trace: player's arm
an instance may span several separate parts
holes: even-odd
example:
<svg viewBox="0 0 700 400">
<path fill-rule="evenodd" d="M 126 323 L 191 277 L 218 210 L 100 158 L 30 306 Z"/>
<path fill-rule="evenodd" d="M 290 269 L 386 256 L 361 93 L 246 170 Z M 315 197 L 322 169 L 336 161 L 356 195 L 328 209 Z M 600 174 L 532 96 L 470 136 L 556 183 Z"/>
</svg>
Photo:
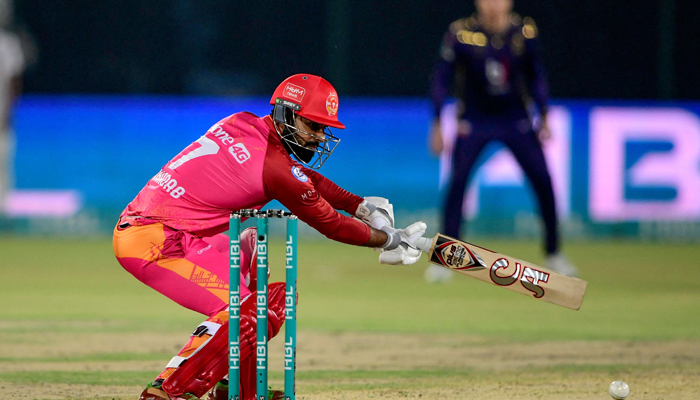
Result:
<svg viewBox="0 0 700 400">
<path fill-rule="evenodd" d="M 417 222 L 404 229 L 396 229 L 386 226 L 376 229 L 357 220 L 338 213 L 329 203 L 319 196 L 313 201 L 297 201 L 292 197 L 283 195 L 276 198 L 295 215 L 315 229 L 330 239 L 353 245 L 383 249 L 378 259 L 383 264 L 412 264 L 418 261 L 422 253 L 426 251 L 432 239 L 423 238 L 427 226 L 422 222 Z M 293 193 L 290 189 L 284 193 Z"/>
<path fill-rule="evenodd" d="M 442 139 L 440 120 L 440 115 L 443 104 L 449 95 L 453 79 L 454 80 L 456 55 L 455 48 L 457 41 L 455 34 L 457 27 L 455 22 L 450 26 L 450 30 L 445 34 L 441 45 L 439 58 L 434 67 L 430 76 L 429 91 L 433 106 L 433 113 L 434 117 L 430 129 L 428 141 L 429 147 L 433 154 L 439 155 L 444 146 Z"/>
<path fill-rule="evenodd" d="M 329 179 L 317 172 L 308 168 L 302 168 L 303 172 L 311 179 L 316 190 L 334 209 L 344 211 L 351 215 L 355 215 L 359 205 L 363 202 L 362 198 L 343 189 Z"/>
<path fill-rule="evenodd" d="M 413 224 L 406 229 L 396 229 L 386 226 L 381 229 L 375 229 L 353 218 L 345 216 L 339 213 L 321 196 L 311 180 L 307 178 L 305 174 L 286 173 L 286 168 L 277 168 L 268 170 L 264 174 L 264 183 L 266 194 L 271 198 L 276 199 L 302 220 L 325 236 L 333 240 L 353 245 L 385 249 L 380 256 L 380 262 L 394 264 L 413 264 L 420 258 L 421 251 L 415 243 L 419 240 L 430 240 L 422 238 L 426 228 L 423 222 Z"/>
<path fill-rule="evenodd" d="M 430 78 L 430 95 L 433 105 L 433 113 L 435 118 L 439 119 L 442 106 L 449 95 L 454 76 L 456 56 L 455 46 L 458 41 L 455 35 L 454 29 L 451 27 L 449 31 L 444 35 L 440 50 L 440 54 L 438 60 L 433 68 Z"/>
<path fill-rule="evenodd" d="M 547 107 L 549 99 L 549 88 L 547 76 L 542 57 L 539 43 L 537 26 L 532 18 L 526 17 L 523 22 L 524 22 L 522 30 L 525 37 L 526 56 L 524 66 L 524 77 L 527 83 L 529 94 L 537 106 L 542 119 L 541 128 L 547 129 Z"/>
<path fill-rule="evenodd" d="M 279 165 L 283 162 L 281 157 L 267 160 L 263 173 L 263 183 L 267 197 L 278 200 L 288 209 L 302 220 L 328 238 L 344 243 L 358 246 L 383 245 L 382 238 L 385 242 L 388 238 L 380 233 L 372 234 L 370 227 L 356 220 L 338 213 L 330 203 L 320 194 L 313 181 L 307 174 L 308 170 L 295 167 L 290 170 L 285 166 Z M 348 202 L 347 207 L 352 211 L 352 203 L 360 204 L 360 197 L 354 198 L 348 193 Z"/>
<path fill-rule="evenodd" d="M 394 227 L 394 221 L 393 206 L 387 199 L 379 197 L 365 197 L 364 199 L 347 191 L 319 173 L 310 169 L 304 168 L 304 172 L 310 177 L 318 193 L 336 210 L 342 210 L 354 216 L 375 229 L 380 229 L 385 226 Z"/>
<path fill-rule="evenodd" d="M 274 197 L 300 219 L 330 239 L 352 245 L 379 248 L 383 248 L 390 244 L 390 237 L 388 233 L 371 227 L 355 219 L 343 215 L 338 212 L 312 187 L 301 189 L 308 195 L 294 196 L 298 192 L 287 186 L 285 190 L 276 192 Z"/>
<path fill-rule="evenodd" d="M 418 225 L 408 230 L 411 234 L 405 234 L 406 230 L 394 229 L 394 221 L 393 206 L 387 199 L 380 197 L 367 197 L 363 199 L 343 189 L 317 172 L 310 170 L 308 172 L 314 177 L 313 181 L 316 185 L 317 190 L 321 195 L 321 199 L 329 202 L 336 209 L 342 209 L 351 214 L 370 227 L 370 239 L 363 246 L 383 249 L 387 251 L 393 251 L 393 256 L 384 254 L 380 257 L 380 261 L 394 264 L 393 260 L 405 261 L 406 248 L 398 248 L 401 243 L 409 240 L 412 246 L 413 242 L 423 235 L 426 229 L 424 225 Z M 351 206 L 343 208 L 338 207 L 349 203 Z M 421 233 L 416 235 L 417 231 Z"/>
</svg>

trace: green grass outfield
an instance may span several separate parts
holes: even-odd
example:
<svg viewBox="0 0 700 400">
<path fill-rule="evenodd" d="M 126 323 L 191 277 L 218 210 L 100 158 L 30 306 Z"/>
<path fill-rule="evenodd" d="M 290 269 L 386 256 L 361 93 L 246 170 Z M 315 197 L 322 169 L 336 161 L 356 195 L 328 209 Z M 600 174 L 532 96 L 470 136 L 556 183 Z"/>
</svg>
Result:
<svg viewBox="0 0 700 400">
<path fill-rule="evenodd" d="M 427 285 L 422 277 L 427 261 L 411 266 L 389 266 L 377 264 L 377 254 L 371 250 L 341 245 L 326 240 L 302 241 L 299 250 L 299 331 L 423 335 L 466 335 L 484 341 L 503 343 L 528 343 L 548 341 L 695 341 L 700 339 L 700 247 L 696 244 L 670 244 L 615 241 L 567 243 L 565 250 L 590 285 L 580 311 L 571 311 L 459 275 L 447 284 Z M 0 383 L 15 388 L 28 384 L 49 383 L 85 385 L 138 386 L 151 379 L 155 369 L 109 372 L 46 367 L 52 363 L 98 361 L 120 363 L 166 361 L 177 351 L 173 348 L 121 353 L 112 349 L 85 353 L 68 349 L 39 354 L 19 355 L 10 351 L 13 345 L 40 344 L 49 335 L 85 337 L 112 334 L 134 335 L 140 332 L 162 334 L 181 333 L 183 339 L 203 318 L 169 301 L 125 272 L 114 259 L 110 239 L 53 239 L 0 237 L 0 347 Z M 398 380 L 425 386 L 440 380 L 448 388 L 455 371 L 421 371 L 400 368 L 382 372 L 299 371 L 300 387 L 329 395 L 341 391 L 395 386 Z M 538 243 L 501 240 L 482 240 L 478 244 L 509 255 L 538 263 L 542 261 Z M 282 242 L 272 242 L 272 281 L 283 280 Z M 605 375 L 611 372 L 629 372 L 630 366 L 582 366 L 584 372 Z M 487 386 L 493 383 L 483 371 L 464 372 L 475 382 Z M 544 366 L 536 370 L 554 374 L 578 373 L 578 366 L 551 370 Z M 516 370 L 502 380 L 514 386 L 526 371 Z M 13 371 L 12 364 L 45 363 L 41 368 Z M 327 383 L 350 375 L 353 383 L 333 385 Z M 695 364 L 689 368 L 697 375 L 700 368 Z"/>
</svg>

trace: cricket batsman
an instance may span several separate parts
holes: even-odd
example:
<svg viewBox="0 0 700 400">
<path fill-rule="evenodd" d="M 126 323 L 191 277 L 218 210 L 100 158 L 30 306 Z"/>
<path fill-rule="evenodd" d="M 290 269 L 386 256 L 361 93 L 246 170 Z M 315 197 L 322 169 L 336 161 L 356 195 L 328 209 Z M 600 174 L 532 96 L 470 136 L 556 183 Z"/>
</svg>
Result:
<svg viewBox="0 0 700 400">
<path fill-rule="evenodd" d="M 228 398 L 228 347 L 211 344 L 229 341 L 209 341 L 215 335 L 228 335 L 229 239 L 223 232 L 227 230 L 230 212 L 245 209 L 260 209 L 271 200 L 277 200 L 303 221 L 329 238 L 347 244 L 381 249 L 379 261 L 388 264 L 412 264 L 418 260 L 429 239 L 422 237 L 426 229 L 424 222 L 415 222 L 405 229 L 395 229 L 392 205 L 385 199 L 374 197 L 362 198 L 343 189 L 316 171 L 327 159 L 340 141 L 329 129 L 346 127 L 338 120 L 339 98 L 333 86 L 323 78 L 309 74 L 298 74 L 285 79 L 276 89 L 269 103 L 274 107 L 270 115 L 259 117 L 247 112 L 240 112 L 224 118 L 167 163 L 146 185 L 122 213 L 114 230 L 113 245 L 118 262 L 139 280 L 182 306 L 205 315 L 207 319 L 196 328 L 185 345 L 140 395 L 140 400 L 182 399 L 189 400 L 198 399 L 208 392 L 208 400 L 223 400 Z M 255 346 L 256 336 L 255 296 L 251 289 L 256 287 L 256 230 L 250 227 L 241 234 L 241 391 L 244 400 L 255 399 Z M 269 284 L 268 338 L 275 337 L 284 321 L 284 282 Z M 269 399 L 282 399 L 282 392 L 270 390 Z M 337 210 L 344 211 L 355 218 L 340 214 Z M 186 362 L 188 368 L 178 368 Z"/>
</svg>

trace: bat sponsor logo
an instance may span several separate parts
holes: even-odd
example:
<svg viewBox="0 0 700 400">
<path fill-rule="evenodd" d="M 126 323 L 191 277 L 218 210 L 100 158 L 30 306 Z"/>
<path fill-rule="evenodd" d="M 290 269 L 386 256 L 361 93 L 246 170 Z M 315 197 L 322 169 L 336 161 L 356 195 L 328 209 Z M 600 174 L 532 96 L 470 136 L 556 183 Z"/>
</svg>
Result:
<svg viewBox="0 0 700 400">
<path fill-rule="evenodd" d="M 521 269 L 521 264 L 517 263 L 516 262 L 514 270 L 509 270 L 509 264 L 508 260 L 502 258 L 495 261 L 491 267 L 490 272 L 490 276 L 492 281 L 496 284 L 500 286 L 508 286 L 512 284 L 517 280 L 520 275 Z"/>
<path fill-rule="evenodd" d="M 437 263 L 454 270 L 477 270 L 486 268 L 487 266 L 479 256 L 468 248 L 459 242 L 445 237 L 439 237 L 435 246 L 435 250 L 432 254 L 431 258 L 431 262 Z"/>
<path fill-rule="evenodd" d="M 540 283 L 547 283 L 549 279 L 549 274 L 545 272 L 523 265 L 517 261 L 513 267 L 506 258 L 500 258 L 492 264 L 490 271 L 490 277 L 493 283 L 500 286 L 509 286 L 520 280 L 521 286 L 533 293 L 534 298 L 540 298 L 544 296 L 545 290 Z"/>
<path fill-rule="evenodd" d="M 549 278 L 549 274 L 529 267 L 525 267 L 523 273 L 521 280 L 521 284 L 527 289 L 533 292 L 534 297 L 541 298 L 544 294 L 544 289 L 538 284 L 543 283 L 547 283 Z"/>
</svg>

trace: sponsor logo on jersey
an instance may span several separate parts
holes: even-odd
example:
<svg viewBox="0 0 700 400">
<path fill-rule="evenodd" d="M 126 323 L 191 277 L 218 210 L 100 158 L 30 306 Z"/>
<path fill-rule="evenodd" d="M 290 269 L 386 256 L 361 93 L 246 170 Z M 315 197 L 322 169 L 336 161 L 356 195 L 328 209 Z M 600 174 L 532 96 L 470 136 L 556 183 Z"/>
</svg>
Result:
<svg viewBox="0 0 700 400">
<path fill-rule="evenodd" d="M 229 135 L 229 133 L 224 130 L 222 126 L 224 122 L 220 122 L 212 127 L 208 132 L 211 133 L 215 136 L 225 145 L 231 145 L 228 149 L 229 152 L 239 164 L 241 164 L 251 158 L 251 156 L 245 145 L 242 143 L 234 143 L 235 139 Z"/>
<path fill-rule="evenodd" d="M 305 94 L 305 89 L 297 85 L 291 83 L 287 83 L 283 91 L 283 96 L 297 101 L 301 102 Z"/>
<path fill-rule="evenodd" d="M 291 172 L 296 179 L 302 182 L 307 182 L 308 178 L 301 169 L 300 167 L 296 166 L 292 166 Z"/>
<path fill-rule="evenodd" d="M 229 152 L 233 155 L 236 161 L 241 164 L 248 160 L 251 156 L 245 145 L 242 143 L 236 143 L 228 148 Z"/>
<path fill-rule="evenodd" d="M 335 92 L 331 92 L 327 98 L 326 101 L 326 108 L 329 116 L 333 116 L 337 114 L 338 110 L 338 104 L 339 106 L 338 98 Z"/>
<path fill-rule="evenodd" d="M 212 245 L 209 245 L 204 248 L 199 250 L 197 253 L 200 255 L 204 252 L 210 249 L 211 247 L 212 249 Z"/>
</svg>

